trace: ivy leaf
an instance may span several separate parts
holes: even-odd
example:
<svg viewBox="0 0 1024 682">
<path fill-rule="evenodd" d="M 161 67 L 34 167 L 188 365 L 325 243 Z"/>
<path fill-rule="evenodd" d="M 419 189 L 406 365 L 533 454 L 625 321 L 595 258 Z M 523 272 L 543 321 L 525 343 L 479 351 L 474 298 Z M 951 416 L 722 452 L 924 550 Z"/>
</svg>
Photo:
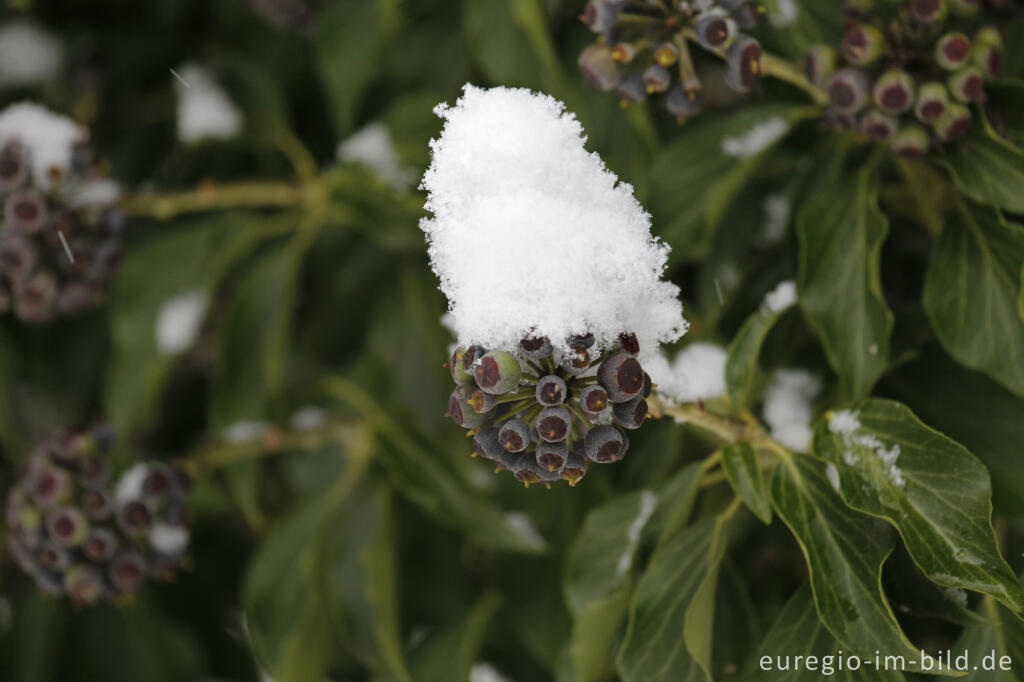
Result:
<svg viewBox="0 0 1024 682">
<path fill-rule="evenodd" d="M 845 394 L 852 397 L 866 395 L 887 367 L 893 318 L 883 296 L 879 270 L 881 248 L 888 230 L 887 220 L 878 207 L 878 181 L 871 169 L 864 169 L 853 179 L 845 175 L 837 182 L 820 187 L 814 196 L 807 201 L 797 217 L 799 240 L 799 301 L 802 309 L 821 340 L 830 363 L 839 376 Z"/>
<path fill-rule="evenodd" d="M 747 440 L 727 445 L 721 449 L 722 467 L 730 484 L 747 507 L 761 520 L 766 524 L 770 524 L 772 517 L 771 506 L 763 474 L 758 464 L 757 455 Z"/>
<path fill-rule="evenodd" d="M 947 223 L 938 239 L 926 274 L 923 297 L 924 307 L 941 342 L 954 358 L 966 366 L 984 372 L 1019 396 L 1024 396 L 1024 318 L 1020 312 L 1021 269 L 1024 264 L 1024 226 L 1001 219 L 996 211 L 981 207 L 962 207 L 955 222 Z"/>
<path fill-rule="evenodd" d="M 700 462 L 695 462 L 684 467 L 671 478 L 660 491 L 660 501 L 647 527 L 658 533 L 657 547 L 661 547 L 687 525 L 698 494 L 701 477 L 704 472 Z"/>
<path fill-rule="evenodd" d="M 465 615 L 460 621 L 433 634 L 410 655 L 409 667 L 413 679 L 419 682 L 448 682 L 453 679 L 462 680 L 469 679 L 472 666 L 476 661 L 486 633 L 487 626 L 500 602 L 500 596 L 495 592 L 487 592 Z"/>
<path fill-rule="evenodd" d="M 750 399 L 757 371 L 758 358 L 765 339 L 774 325 L 792 305 L 770 307 L 764 302 L 758 310 L 748 317 L 729 345 L 726 369 L 726 380 L 730 397 L 734 405 L 741 406 L 747 405 Z"/>
<path fill-rule="evenodd" d="M 632 592 L 631 585 L 624 584 L 607 595 L 587 603 L 574 619 L 568 647 L 573 680 L 580 682 L 595 682 L 608 678 L 613 669 L 614 663 L 612 657 L 615 641 L 620 632 L 627 614 Z"/>
<path fill-rule="evenodd" d="M 972 682 L 1024 682 L 1024 669 L 1018 663 L 1024 659 L 1024 623 L 1007 610 L 990 598 L 985 598 L 979 610 L 979 615 L 983 622 L 971 626 L 965 629 L 953 650 L 969 652 L 971 665 L 975 668 L 971 676 Z M 1004 655 L 1009 661 L 1003 660 Z"/>
<path fill-rule="evenodd" d="M 883 523 L 847 507 L 831 483 L 824 463 L 804 454 L 795 453 L 777 466 L 772 480 L 771 497 L 776 511 L 797 538 L 807 561 L 814 598 L 821 621 L 844 646 L 862 655 L 873 655 L 875 649 L 908 656 L 919 656 L 919 652 L 903 633 L 881 588 L 881 569 L 893 546 L 893 534 Z"/>
<path fill-rule="evenodd" d="M 754 671 L 748 682 L 813 682 L 826 677 L 843 682 L 873 682 L 878 679 L 887 682 L 898 682 L 904 680 L 902 673 L 889 671 L 879 671 L 872 667 L 863 667 L 855 671 L 850 671 L 844 655 L 842 670 L 836 658 L 837 653 L 842 647 L 822 623 L 815 608 L 810 584 L 805 582 L 790 599 L 774 622 L 761 644 L 754 660 L 750 666 Z M 790 660 L 787 671 L 780 670 L 778 656 L 787 656 Z M 803 656 L 803 664 L 798 671 L 792 664 L 792 659 L 797 656 Z M 812 656 L 816 662 L 809 663 Z"/>
<path fill-rule="evenodd" d="M 990 124 L 998 133 L 1019 147 L 1024 144 L 1024 123 L 1021 119 L 1019 113 L 1024 110 L 1024 81 L 1017 79 L 998 79 L 986 84 L 986 95 L 988 99 L 985 107 L 986 115 Z"/>
<path fill-rule="evenodd" d="M 710 680 L 711 642 L 715 589 L 718 571 L 725 549 L 724 530 L 727 518 L 705 517 L 676 535 L 656 551 L 637 585 L 630 608 L 627 632 L 618 656 L 618 670 L 624 682 L 704 682 Z"/>
<path fill-rule="evenodd" d="M 997 135 L 985 120 L 982 126 L 972 126 L 965 138 L 943 157 L 943 162 L 958 186 L 965 194 L 975 201 L 1016 213 L 1024 212 L 1024 194 L 1019 190 L 1024 184 L 1024 151 Z"/>
<path fill-rule="evenodd" d="M 986 467 L 963 446 L 921 423 L 907 407 L 890 400 L 868 399 L 852 403 L 844 409 L 829 411 L 814 426 L 814 451 L 837 468 L 842 498 L 853 508 L 888 520 L 897 528 L 915 562 L 933 582 L 946 587 L 976 590 L 997 598 L 1019 614 L 1024 613 L 1024 597 L 1013 573 L 999 553 L 991 521 L 991 485 Z"/>
<path fill-rule="evenodd" d="M 807 112 L 807 107 L 777 104 L 750 106 L 728 116 L 706 118 L 689 123 L 659 155 L 651 171 L 651 195 L 648 202 L 653 216 L 671 216 L 667 224 L 654 224 L 662 237 L 674 246 L 672 259 L 696 259 L 708 254 L 719 222 L 729 203 L 769 155 L 771 150 Z M 767 124 L 774 125 L 772 139 L 763 149 L 753 144 L 756 128 Z M 751 144 L 743 144 L 749 137 Z"/>
</svg>

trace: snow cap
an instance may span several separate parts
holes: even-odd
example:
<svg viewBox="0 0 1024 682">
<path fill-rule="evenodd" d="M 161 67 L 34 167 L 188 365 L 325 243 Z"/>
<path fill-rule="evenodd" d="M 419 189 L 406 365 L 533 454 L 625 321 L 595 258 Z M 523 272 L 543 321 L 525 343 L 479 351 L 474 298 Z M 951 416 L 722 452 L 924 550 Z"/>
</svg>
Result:
<svg viewBox="0 0 1024 682">
<path fill-rule="evenodd" d="M 479 344 L 492 349 L 514 349 L 525 334 L 547 336 L 556 347 L 573 334 L 593 333 L 600 347 L 610 346 L 621 332 L 635 332 L 646 352 L 658 344 L 676 340 L 687 330 L 676 285 L 661 279 L 670 247 L 650 235 L 650 217 L 633 196 L 632 185 L 620 182 L 596 153 L 586 151 L 583 127 L 562 103 L 547 95 L 503 87 L 481 89 L 467 84 L 455 105 L 440 104 L 434 112 L 446 122 L 439 138 L 431 141 L 432 161 L 420 186 L 428 192 L 426 207 L 433 215 L 419 223 L 429 243 L 430 260 L 449 303 L 452 325 L 460 345 Z"/>
<path fill-rule="evenodd" d="M 75 145 L 88 140 L 87 130 L 65 116 L 54 113 L 37 104 L 25 101 L 13 104 L 0 111 L 0 146 L 15 142 L 22 144 L 30 159 L 33 179 L 36 186 L 48 191 L 52 186 L 52 173 L 55 169 L 59 175 L 65 175 L 70 166 Z"/>
</svg>

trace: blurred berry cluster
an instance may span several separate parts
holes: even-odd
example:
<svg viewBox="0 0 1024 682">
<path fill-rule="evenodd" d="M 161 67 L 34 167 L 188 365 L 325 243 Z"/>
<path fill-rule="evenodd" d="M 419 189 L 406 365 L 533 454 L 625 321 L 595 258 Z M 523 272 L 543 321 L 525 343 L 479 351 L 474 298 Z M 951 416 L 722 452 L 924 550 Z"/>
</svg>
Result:
<svg viewBox="0 0 1024 682">
<path fill-rule="evenodd" d="M 135 464 L 115 483 L 105 457 L 112 445 L 112 434 L 105 426 L 62 432 L 45 440 L 30 458 L 25 469 L 8 494 L 6 510 L 11 553 L 22 569 L 33 577 L 41 590 L 54 595 L 67 595 L 78 604 L 92 604 L 105 597 L 113 602 L 136 593 L 148 577 L 161 580 L 173 579 L 187 549 L 189 536 L 185 523 L 184 503 L 191 483 L 185 474 L 160 463 Z"/>
<path fill-rule="evenodd" d="M 638 102 L 655 93 L 666 93 L 665 104 L 669 112 L 681 121 L 699 112 L 701 84 L 688 49 L 691 42 L 724 57 L 727 63 L 725 83 L 738 92 L 748 92 L 758 81 L 761 74 L 761 48 L 758 41 L 739 32 L 756 24 L 759 12 L 753 3 L 743 0 L 705 0 L 662 2 L 632 2 L 624 0 L 590 0 L 580 17 L 600 38 L 581 52 L 578 61 L 579 68 L 594 85 L 603 90 L 617 89 L 624 102 Z"/>
<path fill-rule="evenodd" d="M 835 127 L 858 130 L 871 140 L 890 144 L 897 154 L 914 155 L 962 135 L 970 126 L 972 115 L 969 105 L 985 103 L 985 83 L 996 75 L 1003 41 L 999 30 L 990 23 L 1005 3 L 979 0 L 904 0 L 896 3 L 871 0 L 847 0 L 847 27 L 838 50 L 824 45 L 813 47 L 806 56 L 805 67 L 809 82 L 827 91 L 829 101 L 827 119 Z"/>
<path fill-rule="evenodd" d="M 111 207 L 114 197 L 113 183 L 96 178 L 96 166 L 86 145 L 78 144 L 71 152 L 71 164 L 66 171 L 53 167 L 45 187 L 34 178 L 31 147 L 10 140 L 0 148 L 0 202 L 3 206 L 3 221 L 0 230 L 0 314 L 11 309 L 20 320 L 32 323 L 47 322 L 59 314 L 77 314 L 97 305 L 102 298 L 106 281 L 119 259 L 122 215 Z"/>
<path fill-rule="evenodd" d="M 524 484 L 565 480 L 574 486 L 585 474 L 588 462 L 609 463 L 622 459 L 630 441 L 621 429 L 638 429 L 648 414 L 647 398 L 651 391 L 651 380 L 636 357 L 640 346 L 634 334 L 621 334 L 618 344 L 602 357 L 595 352 L 593 335 L 569 338 L 566 351 L 555 349 L 546 337 L 525 337 L 515 353 L 501 350 L 487 352 L 482 346 L 456 349 L 448 366 L 457 386 L 451 394 L 447 413 L 457 424 L 473 433 L 475 455 L 494 461 L 499 469 L 509 470 Z"/>
</svg>

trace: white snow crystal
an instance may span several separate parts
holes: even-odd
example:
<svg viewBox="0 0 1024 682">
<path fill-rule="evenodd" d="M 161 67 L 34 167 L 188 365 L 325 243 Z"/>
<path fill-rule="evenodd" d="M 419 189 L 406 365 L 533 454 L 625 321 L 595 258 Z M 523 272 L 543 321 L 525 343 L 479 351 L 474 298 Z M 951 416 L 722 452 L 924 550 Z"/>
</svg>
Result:
<svg viewBox="0 0 1024 682">
<path fill-rule="evenodd" d="M 774 2 L 768 3 L 768 18 L 771 24 L 778 28 L 789 26 L 795 23 L 799 17 L 799 7 L 794 0 L 774 0 Z"/>
<path fill-rule="evenodd" d="M 812 402 L 822 389 L 822 380 L 817 376 L 804 370 L 794 369 L 781 369 L 773 373 L 764 392 L 763 416 L 773 439 L 794 450 L 804 452 L 808 451 L 812 438 L 811 422 L 812 418 Z"/>
<path fill-rule="evenodd" d="M 828 463 L 826 466 L 826 475 L 831 485 L 836 491 L 840 491 L 840 480 L 838 471 L 834 464 Z"/>
<path fill-rule="evenodd" d="M 542 547 L 546 544 L 544 539 L 530 519 L 524 512 L 510 512 L 505 515 L 505 523 L 507 527 L 515 531 L 530 544 L 538 547 Z"/>
<path fill-rule="evenodd" d="M 155 523 L 149 531 L 149 540 L 153 547 L 160 553 L 174 555 L 183 552 L 188 545 L 189 539 L 189 532 L 185 527 L 163 523 Z"/>
<path fill-rule="evenodd" d="M 843 435 L 851 434 L 860 428 L 861 424 L 859 420 L 859 412 L 852 410 L 848 410 L 844 409 L 833 412 L 828 425 L 831 432 Z"/>
<path fill-rule="evenodd" d="M 207 306 L 207 294 L 201 290 L 193 290 L 177 296 L 163 303 L 157 315 L 155 326 L 155 335 L 157 350 L 163 355 L 174 355 L 189 349 L 193 343 L 203 320 Z"/>
<path fill-rule="evenodd" d="M 556 344 L 575 333 L 593 332 L 600 347 L 607 347 L 623 330 L 636 333 L 644 350 L 677 339 L 687 330 L 676 285 L 660 280 L 670 248 L 650 235 L 650 217 L 633 196 L 631 185 L 620 182 L 595 153 L 586 151 L 582 125 L 551 96 L 501 87 L 486 90 L 467 85 L 455 106 L 441 105 L 434 110 L 445 122 L 441 137 L 431 142 L 432 162 L 420 185 L 429 193 L 426 207 L 433 215 L 420 221 L 427 238 L 432 266 L 447 297 L 459 344 L 479 343 L 489 348 L 514 348 L 525 333 L 547 336 Z"/>
<path fill-rule="evenodd" d="M 64 175 L 70 166 L 73 148 L 76 143 L 86 141 L 88 136 L 86 130 L 67 117 L 54 113 L 43 107 L 31 102 L 20 102 L 9 106 L 0 113 L 0 146 L 15 141 L 23 145 L 30 158 L 34 183 L 45 190 L 51 189 L 53 170 Z"/>
<path fill-rule="evenodd" d="M 23 20 L 15 20 L 0 26 L 0 86 L 23 86 L 38 83 L 54 76 L 60 67 L 62 56 L 62 48 L 59 40 L 48 31 L 29 21 Z"/>
<path fill-rule="evenodd" d="M 617 561 L 616 570 L 619 576 L 625 575 L 631 566 L 640 538 L 641 532 L 657 506 L 658 496 L 650 490 L 643 490 L 640 499 L 640 508 L 637 515 L 629 525 L 626 532 L 626 547 Z"/>
<path fill-rule="evenodd" d="M 107 206 L 114 203 L 119 199 L 121 192 L 120 184 L 110 178 L 94 178 L 86 181 L 76 188 L 68 203 L 75 208 L 87 208 Z"/>
<path fill-rule="evenodd" d="M 477 662 L 471 668 L 469 678 L 469 682 L 510 682 L 510 680 L 499 672 L 492 664 L 485 662 Z"/>
<path fill-rule="evenodd" d="M 179 96 L 178 111 L 178 137 L 182 142 L 193 143 L 206 139 L 229 139 L 238 135 L 242 127 L 242 115 L 227 93 L 206 69 L 194 64 L 185 64 L 177 72 L 181 80 L 174 79 Z"/>
<path fill-rule="evenodd" d="M 765 197 L 762 203 L 762 208 L 765 215 L 765 220 L 762 227 L 761 236 L 768 243 L 776 243 L 783 237 L 788 222 L 791 206 L 789 197 L 783 194 L 774 194 Z"/>
<path fill-rule="evenodd" d="M 726 349 L 716 344 L 704 342 L 694 342 L 682 349 L 671 363 L 662 355 L 657 355 L 646 360 L 644 364 L 660 396 L 666 403 L 673 404 L 693 401 L 719 396 L 726 392 L 725 372 L 727 357 Z"/>
<path fill-rule="evenodd" d="M 242 420 L 234 423 L 225 428 L 221 434 L 223 441 L 230 445 L 234 445 L 259 440 L 270 431 L 270 426 L 265 422 L 253 420 Z"/>
<path fill-rule="evenodd" d="M 327 412 L 318 406 L 309 405 L 301 408 L 292 414 L 289 421 L 292 428 L 297 431 L 308 431 L 321 428 L 326 424 L 327 418 Z"/>
<path fill-rule="evenodd" d="M 796 283 L 792 280 L 786 280 L 781 282 L 771 291 L 764 297 L 764 305 L 769 313 L 777 313 L 783 311 L 796 303 L 797 299 L 797 290 Z"/>
<path fill-rule="evenodd" d="M 336 154 L 341 162 L 359 162 L 371 169 L 384 180 L 398 189 L 409 189 L 414 179 L 412 172 L 403 166 L 393 143 L 391 135 L 387 127 L 380 123 L 373 123 L 366 126 L 339 144 Z"/>
<path fill-rule="evenodd" d="M 791 126 L 781 118 L 775 117 L 758 123 L 741 135 L 723 138 L 721 144 L 722 150 L 725 155 L 743 159 L 754 156 L 766 149 L 787 133 Z"/>
<path fill-rule="evenodd" d="M 138 463 L 129 468 L 120 478 L 114 493 L 114 500 L 118 505 L 122 505 L 133 500 L 139 499 L 142 495 L 143 485 L 150 469 L 144 463 Z"/>
</svg>

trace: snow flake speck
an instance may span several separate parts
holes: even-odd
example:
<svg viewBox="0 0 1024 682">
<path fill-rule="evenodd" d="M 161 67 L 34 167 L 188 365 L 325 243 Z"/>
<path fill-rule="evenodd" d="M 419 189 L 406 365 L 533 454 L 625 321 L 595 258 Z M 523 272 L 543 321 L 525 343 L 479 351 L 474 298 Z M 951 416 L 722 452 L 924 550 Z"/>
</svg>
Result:
<svg viewBox="0 0 1024 682">
<path fill-rule="evenodd" d="M 796 303 L 797 299 L 797 290 L 796 283 L 792 280 L 786 280 L 781 282 L 771 291 L 767 293 L 764 299 L 764 307 L 767 312 L 771 314 L 780 312 L 790 307 Z"/>
<path fill-rule="evenodd" d="M 742 134 L 723 138 L 721 144 L 722 151 L 725 155 L 742 159 L 753 157 L 768 148 L 786 134 L 791 126 L 782 118 L 774 117 L 756 124 Z"/>
<path fill-rule="evenodd" d="M 639 511 L 627 529 L 626 536 L 626 548 L 620 556 L 616 565 L 617 574 L 621 576 L 626 574 L 631 566 L 634 555 L 640 539 L 640 534 L 656 508 L 658 496 L 650 490 L 643 490 L 641 494 Z"/>
</svg>

